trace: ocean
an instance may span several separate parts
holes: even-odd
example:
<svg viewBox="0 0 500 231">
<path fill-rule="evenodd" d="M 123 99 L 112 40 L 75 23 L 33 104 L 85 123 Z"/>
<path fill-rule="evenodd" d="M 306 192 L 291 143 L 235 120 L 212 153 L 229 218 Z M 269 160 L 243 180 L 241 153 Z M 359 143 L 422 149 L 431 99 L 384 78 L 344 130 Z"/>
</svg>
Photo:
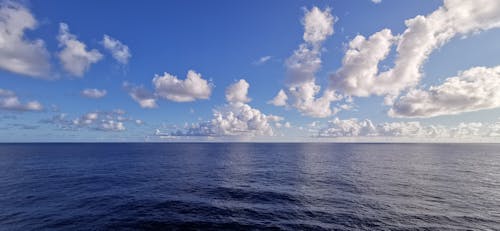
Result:
<svg viewBox="0 0 500 231">
<path fill-rule="evenodd" d="M 0 230 L 500 230 L 500 144 L 366 144 L 344 143 L 80 143 L 48 144 L 0 144 Z"/>
</svg>

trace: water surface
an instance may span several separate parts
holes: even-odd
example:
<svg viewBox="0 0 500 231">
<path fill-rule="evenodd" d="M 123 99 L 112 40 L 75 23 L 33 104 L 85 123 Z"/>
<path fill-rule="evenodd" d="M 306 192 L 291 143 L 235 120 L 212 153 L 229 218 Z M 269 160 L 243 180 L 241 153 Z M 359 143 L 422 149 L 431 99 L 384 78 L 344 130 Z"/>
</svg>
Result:
<svg viewBox="0 0 500 231">
<path fill-rule="evenodd" d="M 157 229 L 248 230 L 330 230 L 334 229 L 391 230 L 423 229 L 428 230 L 498 230 L 500 226 L 500 145 L 488 144 L 331 144 L 191 143 L 143 144 L 138 143 L 120 144 L 0 144 L 0 230 L 153 230 Z"/>
</svg>

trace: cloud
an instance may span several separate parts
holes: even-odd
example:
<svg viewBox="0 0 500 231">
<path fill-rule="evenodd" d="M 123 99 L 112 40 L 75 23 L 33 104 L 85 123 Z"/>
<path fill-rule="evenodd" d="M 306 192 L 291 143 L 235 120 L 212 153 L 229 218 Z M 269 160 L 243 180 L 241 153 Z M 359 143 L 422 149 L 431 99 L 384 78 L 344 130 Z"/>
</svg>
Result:
<svg viewBox="0 0 500 231">
<path fill-rule="evenodd" d="M 378 4 L 382 2 L 382 0 L 371 0 L 373 3 Z"/>
<path fill-rule="evenodd" d="M 157 107 L 156 98 L 153 94 L 146 89 L 142 85 L 138 86 L 135 85 L 127 82 L 123 82 L 123 87 L 128 93 L 131 98 L 138 103 L 139 103 L 140 107 L 145 108 L 155 108 Z"/>
<path fill-rule="evenodd" d="M 284 119 L 282 117 L 271 115 L 267 115 L 245 103 L 250 100 L 247 95 L 249 85 L 243 78 L 237 82 L 227 87 L 226 92 L 226 99 L 228 104 L 213 110 L 213 120 L 194 124 L 187 127 L 184 132 L 178 131 L 171 135 L 194 136 L 271 136 L 276 135 L 274 127 L 280 121 Z M 243 89 L 244 94 L 238 95 L 233 94 L 236 89 Z"/>
<path fill-rule="evenodd" d="M 201 74 L 194 72 L 196 71 L 189 70 L 185 80 L 180 80 L 175 76 L 166 73 L 162 76 L 156 75 L 152 81 L 155 90 L 154 94 L 149 91 L 142 85 L 138 86 L 127 82 L 123 82 L 123 87 L 136 102 L 143 108 L 156 108 L 157 104 L 156 102 L 158 98 L 163 98 L 177 102 L 190 102 L 199 99 L 208 99 L 210 96 L 212 91 L 213 85 L 206 80 L 201 78 Z"/>
<path fill-rule="evenodd" d="M 286 105 L 286 100 L 290 100 L 290 104 L 304 115 L 321 118 L 331 116 L 337 112 L 330 107 L 332 101 L 340 100 L 340 97 L 334 91 L 328 90 L 323 91 L 323 95 L 318 97 L 321 92 L 321 87 L 316 84 L 316 73 L 321 67 L 321 59 L 322 43 L 330 36 L 335 32 L 333 28 L 334 20 L 329 8 L 322 11 L 314 6 L 311 10 L 307 10 L 302 21 L 304 28 L 304 33 L 303 35 L 304 43 L 300 44 L 298 49 L 286 60 L 285 65 L 287 69 L 286 83 L 287 87 L 284 92 L 280 91 L 274 99 L 270 101 L 273 105 L 282 106 Z"/>
<path fill-rule="evenodd" d="M 350 41 L 348 49 L 345 54 L 342 61 L 342 67 L 332 76 L 330 82 L 333 86 L 333 88 L 339 90 L 347 95 L 362 96 L 368 96 L 374 93 L 383 93 L 387 91 L 383 88 L 377 88 L 381 86 L 374 84 L 377 81 L 376 76 L 379 71 L 378 68 L 378 63 L 386 58 L 395 39 L 390 30 L 384 29 L 374 34 L 367 39 L 361 35 L 357 35 L 354 39 Z"/>
<path fill-rule="evenodd" d="M 445 0 L 443 5 L 429 15 L 424 16 L 420 15 L 405 21 L 406 29 L 401 35 L 392 36 L 389 30 L 385 29 L 373 35 L 367 40 L 362 36 L 358 36 L 352 40 L 343 61 L 344 66 L 331 77 L 331 85 L 337 90 L 351 96 L 388 95 L 387 103 L 393 103 L 390 99 L 400 94 L 400 92 L 416 86 L 422 77 L 422 66 L 432 52 L 457 36 L 464 36 L 482 31 L 500 27 L 500 2 L 493 0 L 470 1 L 466 0 Z M 378 71 L 377 66 L 387 55 L 391 43 L 395 44 L 397 54 L 393 68 L 382 72 Z"/>
<path fill-rule="evenodd" d="M 166 99 L 177 102 L 189 102 L 194 101 L 198 99 L 207 99 L 210 97 L 212 90 L 213 85 L 206 80 L 202 78 L 201 74 L 197 73 L 193 70 L 189 70 L 185 80 L 181 80 L 177 78 L 177 77 L 165 72 L 163 76 L 156 75 L 152 80 L 155 90 L 155 94 L 160 97 Z"/>
<path fill-rule="evenodd" d="M 103 56 L 98 50 L 94 49 L 88 51 L 85 44 L 77 39 L 76 36 L 70 33 L 68 25 L 64 23 L 60 23 L 59 32 L 57 38 L 59 42 L 59 46 L 63 48 L 58 54 L 58 56 L 62 64 L 64 69 L 71 74 L 77 76 L 81 77 L 88 70 L 92 64 L 96 63 L 101 60 Z"/>
<path fill-rule="evenodd" d="M 128 46 L 127 46 L 118 40 L 111 37 L 107 35 L 104 35 L 102 42 L 103 46 L 109 51 L 110 51 L 114 59 L 118 61 L 119 63 L 123 64 L 127 64 L 132 55 L 131 54 L 129 50 Z"/>
<path fill-rule="evenodd" d="M 251 99 L 247 96 L 248 92 L 249 84 L 244 79 L 240 79 L 239 81 L 233 84 L 226 88 L 226 94 L 225 96 L 227 101 L 233 103 L 241 102 L 242 103 L 246 103 L 251 101 Z"/>
<path fill-rule="evenodd" d="M 337 118 L 329 121 L 327 126 L 320 129 L 317 136 L 324 137 L 395 137 L 418 138 L 469 138 L 492 137 L 497 135 L 499 122 L 495 122 L 490 124 L 485 124 L 476 122 L 466 123 L 460 123 L 455 126 L 431 125 L 424 125 L 417 121 L 403 122 L 389 122 L 374 124 L 370 119 L 360 120 L 356 118 L 344 119 L 344 120 Z"/>
<path fill-rule="evenodd" d="M 126 129 L 122 122 L 118 122 L 113 120 L 103 120 L 99 125 L 97 128 L 98 130 L 107 131 L 122 131 L 126 130 Z"/>
<path fill-rule="evenodd" d="M 16 123 L 11 123 L 6 125 L 8 125 L 8 128 L 12 128 L 26 130 L 34 130 L 39 128 L 41 126 L 35 125 L 26 124 Z"/>
<path fill-rule="evenodd" d="M 334 31 L 333 27 L 334 19 L 330 12 L 328 8 L 323 11 L 316 7 L 313 7 L 310 11 L 306 9 L 306 13 L 302 21 L 305 31 L 303 35 L 303 40 L 308 43 L 317 44 L 323 42 L 329 36 L 333 35 Z"/>
<path fill-rule="evenodd" d="M 104 97 L 107 93 L 107 91 L 103 89 L 101 90 L 93 88 L 94 89 L 92 89 L 88 88 L 90 89 L 85 89 L 81 91 L 81 95 L 88 98 L 96 99 Z"/>
<path fill-rule="evenodd" d="M 255 61 L 254 64 L 257 65 L 261 65 L 266 63 L 271 60 L 272 56 L 264 56 L 260 58 L 258 59 L 260 60 Z"/>
<path fill-rule="evenodd" d="M 68 118 L 67 114 L 63 113 L 56 115 L 49 119 L 45 119 L 40 121 L 40 123 L 51 124 L 56 125 L 59 129 L 68 130 L 77 130 L 84 129 L 100 131 L 111 131 L 118 132 L 126 130 L 125 123 L 132 123 L 138 125 L 140 124 L 136 121 L 142 121 L 137 119 L 133 119 L 129 117 L 125 117 L 125 112 L 122 110 L 116 110 L 112 111 L 103 111 L 89 112 L 78 117 L 72 119 Z"/>
<path fill-rule="evenodd" d="M 28 9 L 21 5 L 10 1 L 3 1 L 0 5 L 0 68 L 15 73 L 25 75 L 36 78 L 48 78 L 50 70 L 50 55 L 46 48 L 43 40 L 39 39 L 33 40 L 29 40 L 24 37 L 26 30 L 34 30 L 37 26 L 37 21 Z"/>
<path fill-rule="evenodd" d="M 372 122 L 369 120 L 358 121 L 358 119 L 351 119 L 341 120 L 338 118 L 329 121 L 329 127 L 324 128 L 320 131 L 319 136 L 326 136 L 341 137 L 350 136 L 348 137 L 357 136 L 371 136 L 376 135 L 376 129 Z"/>
<path fill-rule="evenodd" d="M 297 109 L 304 115 L 319 118 L 324 118 L 335 114 L 338 111 L 331 108 L 331 102 L 336 101 L 342 99 L 332 91 L 324 91 L 323 95 L 318 98 L 314 98 L 320 91 L 320 87 L 312 82 L 309 82 L 296 87 L 289 88 L 289 95 L 296 100 L 292 105 Z"/>
<path fill-rule="evenodd" d="M 272 100 L 268 101 L 268 104 L 271 104 L 275 106 L 287 106 L 287 103 L 288 97 L 285 92 L 281 89 L 278 93 Z"/>
<path fill-rule="evenodd" d="M 387 114 L 393 117 L 430 117 L 442 115 L 450 115 L 486 109 L 490 109 L 500 107 L 500 65 L 492 68 L 482 67 L 475 67 L 465 71 L 461 72 L 456 76 L 448 78 L 441 85 L 435 86 L 431 86 L 428 90 L 416 89 L 411 89 L 408 93 L 397 100 Z"/>
<path fill-rule="evenodd" d="M 12 91 L 3 89 L 0 88 L 0 109 L 4 110 L 15 111 L 39 111 L 43 110 L 43 106 L 37 101 L 30 101 L 23 104 L 19 99 L 16 94 Z"/>
</svg>

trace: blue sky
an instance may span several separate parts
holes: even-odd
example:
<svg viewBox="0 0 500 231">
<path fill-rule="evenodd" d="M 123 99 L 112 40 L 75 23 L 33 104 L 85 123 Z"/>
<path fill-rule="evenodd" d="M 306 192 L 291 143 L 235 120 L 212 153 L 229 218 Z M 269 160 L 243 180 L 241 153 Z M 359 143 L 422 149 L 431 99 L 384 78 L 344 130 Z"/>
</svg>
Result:
<svg viewBox="0 0 500 231">
<path fill-rule="evenodd" d="M 64 1 L 3 1 L 0 12 L 0 141 L 8 142 L 39 141 L 214 141 L 237 140 L 276 141 L 498 141 L 500 134 L 500 46 L 500 5 L 494 0 L 405 1 L 385 0 L 379 1 L 325 1 L 153 1 L 146 4 L 138 1 L 111 2 L 91 1 L 72 2 Z M 281 90 L 286 99 L 275 98 Z"/>
</svg>

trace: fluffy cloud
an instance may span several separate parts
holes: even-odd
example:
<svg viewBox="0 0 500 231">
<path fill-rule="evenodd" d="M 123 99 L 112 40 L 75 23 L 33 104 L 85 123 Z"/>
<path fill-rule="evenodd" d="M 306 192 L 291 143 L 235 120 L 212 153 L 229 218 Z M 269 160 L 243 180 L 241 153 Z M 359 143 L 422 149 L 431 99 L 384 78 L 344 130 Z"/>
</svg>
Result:
<svg viewBox="0 0 500 231">
<path fill-rule="evenodd" d="M 332 84 L 334 89 L 338 89 L 347 95 L 364 96 L 368 96 L 375 92 L 376 93 L 382 93 L 386 91 L 384 88 L 378 88 L 382 86 L 374 84 L 377 80 L 376 76 L 379 71 L 378 68 L 378 63 L 382 60 L 386 58 L 390 51 L 392 44 L 395 39 L 390 30 L 386 29 L 374 34 L 367 39 L 361 35 L 356 36 L 353 40 L 350 41 L 348 49 L 342 61 L 342 67 L 333 75 L 331 77 L 330 83 Z"/>
<path fill-rule="evenodd" d="M 155 90 L 155 94 L 160 97 L 173 101 L 178 102 L 187 102 L 194 101 L 198 99 L 207 99 L 210 97 L 212 90 L 212 85 L 206 80 L 202 78 L 201 74 L 197 73 L 193 70 L 189 70 L 185 80 L 181 80 L 174 76 L 165 72 L 163 76 L 156 75 L 152 80 Z"/>
<path fill-rule="evenodd" d="M 441 125 L 424 125 L 417 121 L 403 122 L 389 122 L 374 124 L 370 119 L 360 120 L 354 118 L 342 120 L 338 118 L 329 121 L 327 126 L 319 130 L 318 136 L 323 137 L 395 137 L 418 138 L 468 138 L 491 137 L 497 135 L 499 122 L 490 124 L 486 124 L 474 122 L 470 123 L 461 123 L 455 126 L 448 127 Z"/>
<path fill-rule="evenodd" d="M 248 89 L 250 85 L 244 79 L 240 79 L 239 81 L 227 87 L 225 96 L 227 101 L 233 103 L 239 102 L 244 103 L 251 101 L 251 100 L 247 95 L 248 93 Z"/>
<path fill-rule="evenodd" d="M 103 112 L 90 112 L 82 115 L 76 118 L 71 119 L 64 113 L 56 115 L 49 119 L 45 119 L 40 121 L 41 123 L 52 124 L 56 125 L 59 129 L 68 130 L 76 130 L 85 129 L 101 131 L 115 131 L 117 132 L 126 130 L 125 123 L 131 123 L 139 125 L 137 121 L 141 121 L 142 125 L 142 120 L 133 119 L 129 117 L 125 117 L 125 112 L 122 110 L 113 110 L 115 111 Z"/>
<path fill-rule="evenodd" d="M 454 37 L 462 36 L 493 28 L 500 27 L 500 2 L 493 0 L 481 0 L 477 1 L 461 0 L 445 0 L 443 5 L 429 15 L 424 16 L 420 15 L 406 21 L 406 29 L 400 36 L 393 37 L 389 31 L 385 29 L 373 35 L 367 40 L 361 36 L 357 36 L 351 43 L 344 59 L 344 66 L 332 76 L 332 84 L 335 89 L 351 96 L 388 95 L 390 99 L 395 97 L 402 91 L 416 86 L 422 77 L 422 66 L 432 51 L 440 47 Z M 377 66 L 381 60 L 385 59 L 392 42 L 396 45 L 397 56 L 394 63 L 394 67 L 386 71 L 378 72 Z M 389 104 L 393 100 L 387 100 Z"/>
<path fill-rule="evenodd" d="M 93 88 L 94 89 L 85 89 L 81 91 L 81 95 L 85 97 L 90 98 L 96 99 L 104 97 L 107 93 L 107 91 L 103 89 L 104 90 L 101 90 Z"/>
<path fill-rule="evenodd" d="M 325 90 L 322 96 L 318 98 L 314 97 L 320 92 L 320 87 L 312 82 L 309 82 L 296 87 L 289 87 L 289 95 L 295 99 L 293 106 L 305 115 L 320 118 L 324 118 L 332 115 L 336 113 L 339 109 L 331 109 L 331 102 L 340 100 L 342 98 L 333 91 Z"/>
<path fill-rule="evenodd" d="M 131 54 L 128 47 L 118 40 L 111 37 L 107 35 L 104 35 L 102 42 L 103 46 L 108 50 L 110 51 L 114 59 L 118 61 L 119 63 L 123 64 L 127 64 L 131 56 Z"/>
<path fill-rule="evenodd" d="M 155 108 L 157 107 L 156 98 L 155 96 L 141 85 L 142 86 L 137 86 L 133 84 L 127 82 L 123 82 L 123 87 L 128 93 L 131 98 L 138 103 L 139 103 L 140 107 L 145 108 Z"/>
<path fill-rule="evenodd" d="M 282 90 L 281 89 L 278 93 L 272 100 L 268 101 L 268 103 L 273 105 L 276 106 L 286 106 L 287 104 L 288 97 L 284 91 Z"/>
<path fill-rule="evenodd" d="M 374 3 L 377 4 L 382 2 L 382 0 L 370 0 Z"/>
<path fill-rule="evenodd" d="M 305 17 L 303 18 L 302 22 L 304 26 L 305 31 L 303 35 L 303 40 L 308 43 L 317 44 L 323 42 L 327 37 L 332 35 L 334 32 L 333 26 L 334 20 L 333 16 L 330 13 L 330 9 L 327 8 L 326 10 L 322 11 L 317 7 L 313 7 L 310 11 L 306 11 Z"/>
<path fill-rule="evenodd" d="M 26 103 L 21 103 L 21 102 L 17 96 L 13 91 L 2 89 L 0 89 L 0 109 L 4 110 L 17 111 L 39 111 L 43 110 L 43 106 L 37 101 L 30 101 Z"/>
<path fill-rule="evenodd" d="M 103 120 L 99 125 L 97 128 L 98 130 L 109 131 L 122 131 L 126 130 L 124 124 L 123 126 L 123 122 L 120 122 L 112 120 Z"/>
<path fill-rule="evenodd" d="M 335 32 L 333 28 L 334 20 L 329 8 L 323 11 L 314 6 L 310 11 L 307 11 L 302 21 L 304 28 L 304 32 L 303 36 L 304 42 L 285 62 L 287 70 L 286 84 L 287 86 L 285 93 L 282 89 L 275 98 L 269 102 L 277 106 L 287 106 L 286 100 L 291 100 L 290 105 L 294 107 L 303 114 L 313 117 L 326 117 L 335 114 L 336 110 L 332 110 L 330 106 L 332 101 L 341 99 L 334 91 L 328 90 L 323 91 L 323 95 L 318 97 L 321 91 L 321 87 L 316 84 L 316 73 L 321 67 L 321 59 L 322 43 Z"/>
<path fill-rule="evenodd" d="M 8 1 L 3 1 L 0 5 L 0 68 L 11 72 L 41 78 L 47 78 L 50 71 L 50 56 L 45 47 L 44 41 L 40 39 L 32 40 L 28 40 L 24 38 L 25 31 L 35 29 L 37 25 L 37 21 L 28 9 L 19 4 Z"/>
<path fill-rule="evenodd" d="M 458 114 L 463 112 L 467 112 L 500 107 L 500 66 L 491 68 L 481 67 L 476 67 L 460 73 L 456 76 L 448 78 L 441 85 L 435 86 L 431 86 L 428 90 L 416 89 L 411 90 L 405 95 L 395 102 L 393 107 L 389 111 L 389 115 L 395 117 L 430 117 L 442 115 Z"/>
<path fill-rule="evenodd" d="M 60 23 L 59 33 L 57 37 L 59 42 L 59 46 L 63 48 L 58 54 L 58 56 L 62 64 L 64 69 L 71 74 L 77 76 L 81 77 L 90 67 L 90 65 L 95 63 L 101 60 L 103 56 L 100 52 L 95 49 L 88 51 L 85 44 L 77 39 L 76 36 L 70 33 L 68 25 L 64 23 Z"/>
<path fill-rule="evenodd" d="M 194 124 L 187 127 L 185 132 L 177 132 L 172 135 L 201 136 L 271 136 L 276 135 L 274 128 L 279 121 L 284 120 L 281 117 L 272 115 L 267 115 L 245 103 L 250 100 L 249 99 L 246 94 L 249 86 L 247 82 L 243 79 L 229 86 L 226 90 L 226 97 L 228 104 L 214 110 L 213 113 L 213 119 L 210 121 Z M 234 91 L 239 89 L 245 93 L 236 95 Z"/>
</svg>

